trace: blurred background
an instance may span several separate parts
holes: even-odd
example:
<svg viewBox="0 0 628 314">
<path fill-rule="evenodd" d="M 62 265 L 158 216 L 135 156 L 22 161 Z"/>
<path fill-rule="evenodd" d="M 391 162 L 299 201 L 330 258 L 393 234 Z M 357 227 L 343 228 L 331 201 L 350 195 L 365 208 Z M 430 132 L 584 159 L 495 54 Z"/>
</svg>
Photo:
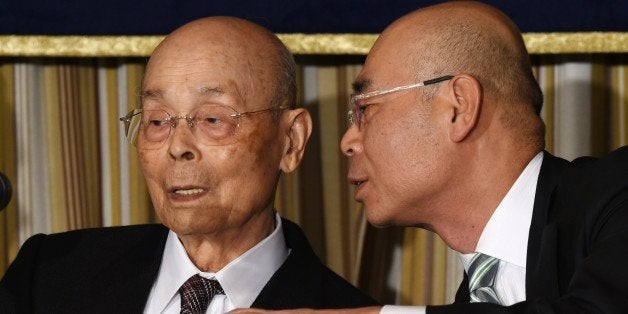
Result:
<svg viewBox="0 0 628 314">
<path fill-rule="evenodd" d="M 147 57 L 162 37 L 179 26 L 196 18 L 213 15 L 231 15 L 245 18 L 274 30 L 295 54 L 298 65 L 299 104 L 311 111 L 316 125 L 302 167 L 295 173 L 282 177 L 277 193 L 276 208 L 284 216 L 301 224 L 317 253 L 328 266 L 382 302 L 405 304 L 442 304 L 452 301 L 463 272 L 456 255 L 436 236 L 423 230 L 395 228 L 377 229 L 368 225 L 346 179 L 347 161 L 339 151 L 339 140 L 347 127 L 346 112 L 352 82 L 377 34 L 395 19 L 414 9 L 441 1 L 283 1 L 277 0 L 193 1 L 45 1 L 25 0 L 0 2 L 0 170 L 13 184 L 13 196 L 6 209 L 0 212 L 0 277 L 13 259 L 21 245 L 30 235 L 83 228 L 157 222 L 151 207 L 144 181 L 138 170 L 134 147 L 126 143 L 122 124 L 117 119 L 139 105 L 138 94 Z M 599 156 L 628 143 L 628 2 L 622 1 L 484 1 L 505 11 L 521 28 L 534 65 L 534 71 L 544 93 L 545 103 L 542 115 L 547 127 L 547 151 L 569 160 L 582 155 Z"/>
</svg>

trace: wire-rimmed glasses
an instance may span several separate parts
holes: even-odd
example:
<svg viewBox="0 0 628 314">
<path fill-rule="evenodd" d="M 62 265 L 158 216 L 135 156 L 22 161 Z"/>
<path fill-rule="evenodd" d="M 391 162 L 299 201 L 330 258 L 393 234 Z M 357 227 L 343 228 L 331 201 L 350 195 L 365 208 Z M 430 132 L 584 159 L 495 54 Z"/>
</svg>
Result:
<svg viewBox="0 0 628 314">
<path fill-rule="evenodd" d="M 351 108 L 348 112 L 348 117 L 350 125 L 356 124 L 360 130 L 364 115 L 364 111 L 369 105 L 368 100 L 374 97 L 410 89 L 429 85 L 452 79 L 455 76 L 447 75 L 436 78 L 420 82 L 407 85 L 399 86 L 388 89 L 369 92 L 368 93 L 356 94 L 351 95 L 350 102 Z"/>
<path fill-rule="evenodd" d="M 179 120 L 184 120 L 191 129 L 195 137 L 204 145 L 224 145 L 232 143 L 240 126 L 240 117 L 244 116 L 283 110 L 288 108 L 284 107 L 270 108 L 259 110 L 239 113 L 234 109 L 228 106 L 220 105 L 205 105 L 196 110 L 193 115 L 188 114 L 179 116 L 174 116 L 164 110 L 158 109 L 144 110 L 146 109 L 135 109 L 131 111 L 125 116 L 120 118 L 125 127 L 125 134 L 128 141 L 135 145 L 140 138 L 142 141 L 142 148 L 158 148 L 169 136 L 173 129 L 177 127 Z"/>
</svg>

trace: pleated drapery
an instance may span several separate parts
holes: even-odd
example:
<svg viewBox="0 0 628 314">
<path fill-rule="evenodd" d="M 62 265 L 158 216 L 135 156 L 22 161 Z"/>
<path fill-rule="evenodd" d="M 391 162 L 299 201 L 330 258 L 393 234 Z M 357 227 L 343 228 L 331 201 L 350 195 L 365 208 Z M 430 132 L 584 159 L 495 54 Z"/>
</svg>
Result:
<svg viewBox="0 0 628 314">
<path fill-rule="evenodd" d="M 138 94 L 145 62 L 145 58 L 45 59 L 20 59 L 0 58 L 0 170 L 10 178 L 14 187 L 14 196 L 7 209 L 0 213 L 0 275 L 14 258 L 20 245 L 32 234 L 58 232 L 80 228 L 156 222 L 134 149 L 125 142 L 119 117 L 138 105 Z M 323 58 L 310 57 L 298 59 L 299 102 L 312 113 L 315 126 L 302 166 L 295 173 L 283 176 L 277 189 L 276 208 L 282 215 L 299 223 L 304 229 L 317 253 L 334 270 L 383 302 L 405 304 L 443 304 L 451 301 L 461 279 L 462 271 L 456 254 L 447 248 L 439 237 L 424 230 L 395 228 L 377 229 L 366 224 L 360 205 L 353 200 L 353 187 L 346 183 L 347 161 L 338 148 L 340 139 L 347 126 L 346 109 L 352 81 L 360 70 L 363 57 Z M 545 104 L 542 115 L 547 125 L 547 150 L 568 159 L 583 155 L 599 156 L 628 142 L 628 61 L 625 55 L 535 55 L 533 59 L 535 72 L 544 92 Z"/>
</svg>

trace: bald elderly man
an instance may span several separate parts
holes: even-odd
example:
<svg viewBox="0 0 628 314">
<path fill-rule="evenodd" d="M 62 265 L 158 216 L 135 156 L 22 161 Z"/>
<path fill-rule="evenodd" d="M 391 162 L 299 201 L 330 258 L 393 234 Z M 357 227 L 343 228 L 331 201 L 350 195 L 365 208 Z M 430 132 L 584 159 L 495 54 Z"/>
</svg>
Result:
<svg viewBox="0 0 628 314">
<path fill-rule="evenodd" d="M 628 147 L 623 147 L 600 159 L 582 158 L 570 162 L 553 156 L 544 150 L 544 124 L 540 117 L 542 94 L 533 76 L 526 48 L 517 27 L 504 14 L 494 8 L 475 2 L 452 2 L 425 8 L 411 13 L 394 22 L 378 38 L 354 84 L 355 93 L 351 98 L 351 126 L 342 138 L 341 149 L 350 160 L 348 180 L 356 186 L 355 199 L 363 203 L 368 220 L 378 226 L 396 225 L 423 228 L 435 232 L 453 249 L 460 253 L 465 275 L 453 305 L 418 307 L 384 307 L 380 313 L 557 313 L 628 313 Z M 380 307 L 344 311 L 348 313 L 379 313 Z"/>
<path fill-rule="evenodd" d="M 354 307 L 376 304 L 373 300 L 325 267 L 315 255 L 298 226 L 278 216 L 273 206 L 276 188 L 281 174 L 292 172 L 301 162 L 312 125 L 309 113 L 304 108 L 295 108 L 295 65 L 291 54 L 275 35 L 258 25 L 236 18 L 214 17 L 194 21 L 174 31 L 156 48 L 147 65 L 141 93 L 141 106 L 122 118 L 129 140 L 136 145 L 140 164 L 156 213 L 162 224 L 81 230 L 52 235 L 36 235 L 25 243 L 0 284 L 0 288 L 10 294 L 21 313 L 223 313 L 235 308 L 258 307 L 278 309 L 303 307 L 324 308 Z"/>
</svg>

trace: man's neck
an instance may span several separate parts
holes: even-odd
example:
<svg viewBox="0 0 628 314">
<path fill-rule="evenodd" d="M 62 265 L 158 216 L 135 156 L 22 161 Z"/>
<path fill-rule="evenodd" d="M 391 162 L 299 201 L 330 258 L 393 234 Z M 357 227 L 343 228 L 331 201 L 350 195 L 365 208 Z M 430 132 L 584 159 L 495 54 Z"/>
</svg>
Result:
<svg viewBox="0 0 628 314">
<path fill-rule="evenodd" d="M 433 224 L 433 229 L 447 244 L 452 249 L 462 253 L 469 253 L 474 252 L 479 239 L 487 223 L 498 206 L 532 158 L 539 152 L 524 152 L 505 151 L 499 154 L 489 154 L 478 160 L 491 160 L 481 162 L 471 163 L 464 176 L 471 179 L 462 181 L 451 193 L 452 197 L 448 200 L 442 217 L 435 219 L 436 223 Z"/>
<path fill-rule="evenodd" d="M 271 213 L 237 228 L 217 231 L 213 233 L 178 235 L 178 237 L 185 249 L 190 259 L 201 271 L 208 272 L 216 272 L 254 246 L 272 233 L 275 227 L 275 214 Z"/>
</svg>

